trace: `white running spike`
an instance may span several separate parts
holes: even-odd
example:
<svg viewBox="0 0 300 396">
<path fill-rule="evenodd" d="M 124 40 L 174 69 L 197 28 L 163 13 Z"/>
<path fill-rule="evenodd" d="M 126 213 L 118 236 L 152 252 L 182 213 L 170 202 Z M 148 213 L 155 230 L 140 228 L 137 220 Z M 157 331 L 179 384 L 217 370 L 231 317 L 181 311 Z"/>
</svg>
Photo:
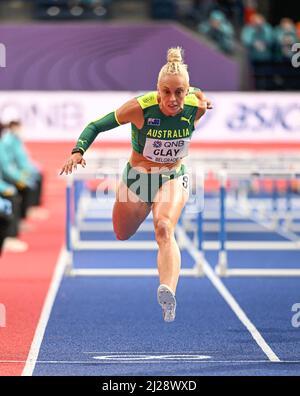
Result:
<svg viewBox="0 0 300 396">
<path fill-rule="evenodd" d="M 173 292 L 167 285 L 161 284 L 158 288 L 157 292 L 157 296 L 158 302 L 161 305 L 163 313 L 163 317 L 164 321 L 169 322 L 171 322 L 175 320 L 176 305 L 176 300 L 175 295 Z"/>
</svg>

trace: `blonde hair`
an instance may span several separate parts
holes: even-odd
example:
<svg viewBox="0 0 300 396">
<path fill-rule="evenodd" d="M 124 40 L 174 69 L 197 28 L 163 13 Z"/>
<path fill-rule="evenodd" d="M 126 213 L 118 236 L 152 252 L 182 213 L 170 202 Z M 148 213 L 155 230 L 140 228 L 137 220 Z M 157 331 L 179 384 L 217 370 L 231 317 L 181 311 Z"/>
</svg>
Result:
<svg viewBox="0 0 300 396">
<path fill-rule="evenodd" d="M 159 83 L 160 79 L 166 75 L 181 75 L 185 77 L 187 81 L 188 84 L 189 82 L 189 76 L 187 68 L 188 68 L 186 64 L 184 64 L 183 59 L 183 49 L 180 47 L 174 47 L 169 49 L 168 48 L 167 57 L 167 62 L 161 69 L 158 76 L 158 81 Z"/>
</svg>

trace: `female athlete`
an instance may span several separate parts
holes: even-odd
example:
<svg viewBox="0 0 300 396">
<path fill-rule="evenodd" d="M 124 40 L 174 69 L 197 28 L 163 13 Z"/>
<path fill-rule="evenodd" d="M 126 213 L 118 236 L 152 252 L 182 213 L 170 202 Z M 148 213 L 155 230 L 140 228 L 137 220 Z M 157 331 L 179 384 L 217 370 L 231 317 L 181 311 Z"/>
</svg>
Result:
<svg viewBox="0 0 300 396">
<path fill-rule="evenodd" d="M 183 62 L 181 47 L 168 49 L 167 58 L 167 63 L 162 67 L 158 76 L 157 90 L 129 100 L 118 109 L 91 123 L 83 130 L 71 155 L 63 167 L 60 174 L 68 174 L 80 164 L 85 168 L 86 162 L 83 156 L 85 152 L 100 132 L 106 131 L 127 123 L 131 123 L 132 129 L 132 153 L 123 173 L 122 180 L 119 185 L 113 210 L 113 226 L 115 234 L 118 240 L 127 240 L 135 233 L 152 210 L 156 240 L 158 245 L 157 263 L 160 283 L 157 292 L 158 301 L 162 308 L 164 321 L 169 322 L 175 320 L 176 302 L 175 294 L 179 276 L 181 263 L 180 251 L 175 239 L 174 231 L 182 210 L 188 199 L 188 174 L 182 160 L 188 153 L 188 149 L 192 134 L 198 121 L 211 106 L 210 102 L 198 88 L 190 88 L 187 67 Z"/>
</svg>

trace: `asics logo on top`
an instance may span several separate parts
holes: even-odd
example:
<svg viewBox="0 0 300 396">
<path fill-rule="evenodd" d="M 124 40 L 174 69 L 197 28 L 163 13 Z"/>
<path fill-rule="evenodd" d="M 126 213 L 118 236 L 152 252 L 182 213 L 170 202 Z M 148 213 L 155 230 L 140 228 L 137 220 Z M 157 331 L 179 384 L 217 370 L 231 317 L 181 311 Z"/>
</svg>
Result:
<svg viewBox="0 0 300 396">
<path fill-rule="evenodd" d="M 191 120 L 192 116 L 192 115 L 188 118 L 182 116 L 181 119 L 181 121 L 185 121 L 186 122 L 190 125 Z"/>
</svg>

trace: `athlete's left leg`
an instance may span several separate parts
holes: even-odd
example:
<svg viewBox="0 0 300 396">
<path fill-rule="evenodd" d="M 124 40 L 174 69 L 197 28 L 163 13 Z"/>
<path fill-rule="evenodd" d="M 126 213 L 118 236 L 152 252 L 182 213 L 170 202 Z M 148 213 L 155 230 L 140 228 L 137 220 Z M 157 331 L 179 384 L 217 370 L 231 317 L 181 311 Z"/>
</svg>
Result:
<svg viewBox="0 0 300 396">
<path fill-rule="evenodd" d="M 188 191 L 181 177 L 179 177 L 163 184 L 156 196 L 152 208 L 156 240 L 158 244 L 159 248 L 157 260 L 160 282 L 160 283 L 168 286 L 173 292 L 175 294 L 178 281 L 181 263 L 180 251 L 175 238 L 174 232 L 182 210 L 186 203 L 188 198 Z"/>
</svg>

